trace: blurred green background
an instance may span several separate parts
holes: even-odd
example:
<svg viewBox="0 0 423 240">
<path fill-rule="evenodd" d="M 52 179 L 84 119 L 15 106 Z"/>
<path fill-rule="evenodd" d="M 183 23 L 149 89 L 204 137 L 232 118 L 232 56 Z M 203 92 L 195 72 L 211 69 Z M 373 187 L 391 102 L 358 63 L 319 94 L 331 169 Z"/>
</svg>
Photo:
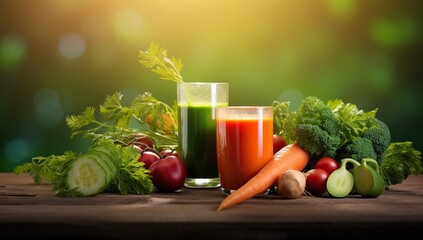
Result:
<svg viewBox="0 0 423 240">
<path fill-rule="evenodd" d="M 0 171 L 11 171 L 15 166 L 41 155 L 62 154 L 67 150 L 77 150 L 82 145 L 80 140 L 69 140 L 69 132 L 64 120 L 67 115 L 78 114 L 88 106 L 98 107 L 108 95 L 120 90 L 128 101 L 141 92 L 149 91 L 158 99 L 170 104 L 176 99 L 176 84 L 162 80 L 138 63 L 138 52 L 146 49 L 153 40 L 168 50 L 168 54 L 182 59 L 184 66 L 182 73 L 185 81 L 225 81 L 230 83 L 230 105 L 270 105 L 273 100 L 289 101 L 294 109 L 305 96 L 313 95 L 325 100 L 340 98 L 365 110 L 378 109 L 377 116 L 390 126 L 393 141 L 413 141 L 416 148 L 422 150 L 421 124 L 423 120 L 422 111 L 422 11 L 422 1 L 342 0 L 309 1 L 305 0 L 215 0 L 211 1 L 181 0 L 177 1 L 153 0 L 122 0 L 118 1 L 100 0 L 41 0 L 37 1 L 17 0 L 0 0 L 0 125 Z"/>
</svg>

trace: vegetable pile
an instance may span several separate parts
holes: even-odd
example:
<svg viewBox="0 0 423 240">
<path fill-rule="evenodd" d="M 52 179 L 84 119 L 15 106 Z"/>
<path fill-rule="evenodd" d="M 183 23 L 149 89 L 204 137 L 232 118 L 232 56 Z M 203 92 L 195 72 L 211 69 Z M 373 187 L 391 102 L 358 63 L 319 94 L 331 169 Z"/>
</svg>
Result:
<svg viewBox="0 0 423 240">
<path fill-rule="evenodd" d="M 289 110 L 289 102 L 273 101 L 274 129 L 274 155 L 267 165 L 246 184 L 224 199 L 219 206 L 218 211 L 242 202 L 275 187 L 280 195 L 287 198 L 297 198 L 304 192 L 316 196 L 344 197 L 356 193 L 366 197 L 377 197 L 391 185 L 402 183 L 410 175 L 423 174 L 421 152 L 415 149 L 410 141 L 402 142 L 392 142 L 389 126 L 376 117 L 377 109 L 370 111 L 359 110 L 356 105 L 337 99 L 324 102 L 313 95 L 304 99 L 298 109 L 294 111 Z M 176 110 L 153 97 L 151 93 L 146 92 L 134 98 L 129 106 L 122 106 L 122 94 L 118 92 L 108 96 L 98 109 L 88 106 L 81 114 L 66 116 L 66 123 L 71 131 L 70 138 L 81 137 L 90 140 L 89 146 L 83 151 L 78 152 L 68 151 L 61 155 L 39 156 L 13 169 L 16 174 L 29 173 L 33 178 L 35 185 L 44 182 L 51 183 L 55 194 L 61 196 L 91 196 L 104 192 L 111 192 L 123 194 L 148 194 L 155 191 L 166 192 L 174 192 L 182 187 L 186 173 L 185 165 L 177 156 L 177 127 Z M 180 59 L 167 56 L 167 51 L 155 43 L 151 43 L 147 51 L 139 51 L 139 62 L 145 67 L 158 74 L 161 79 L 176 82 L 182 82 L 181 70 L 183 65 Z"/>
<path fill-rule="evenodd" d="M 123 95 L 118 92 L 108 97 L 99 107 L 99 115 L 94 107 L 87 107 L 81 114 L 66 116 L 66 123 L 72 132 L 70 138 L 80 137 L 91 140 L 86 151 L 78 152 L 68 151 L 61 155 L 42 156 L 34 157 L 31 162 L 18 166 L 13 170 L 17 175 L 27 172 L 32 176 L 35 184 L 39 184 L 43 182 L 51 183 L 55 194 L 61 196 L 70 196 L 74 197 L 91 196 L 103 192 L 113 192 L 123 194 L 148 194 L 157 190 L 153 184 L 151 172 L 148 168 L 153 162 L 149 163 L 147 168 L 145 159 L 152 153 L 156 154 L 157 160 L 166 157 L 158 152 L 158 150 L 172 148 L 176 143 L 176 122 L 172 108 L 156 99 L 149 93 L 145 93 L 136 97 L 131 105 L 123 106 L 121 102 Z M 180 178 L 185 178 L 182 171 Z M 163 122 L 167 123 L 164 129 Z M 181 168 L 183 163 L 178 162 Z M 179 189 L 182 186 L 175 186 Z"/>
<path fill-rule="evenodd" d="M 341 99 L 330 100 L 326 103 L 314 96 L 309 96 L 304 99 L 299 108 L 295 111 L 289 111 L 289 103 L 281 103 L 276 101 L 273 103 L 275 116 L 274 120 L 275 126 L 275 131 L 284 138 L 287 143 L 291 143 L 295 142 L 299 145 L 306 151 L 310 153 L 310 160 L 306 169 L 314 168 L 317 160 L 323 157 L 330 157 L 334 158 L 339 162 L 345 158 L 351 158 L 360 162 L 364 158 L 370 158 L 376 160 L 380 167 L 380 171 L 384 178 L 386 186 L 400 183 L 410 175 L 419 175 L 423 172 L 421 156 L 421 152 L 413 148 L 412 142 L 391 142 L 391 137 L 389 129 L 386 124 L 376 117 L 377 109 L 368 112 L 358 109 L 356 105 L 349 103 L 344 103 Z"/>
<path fill-rule="evenodd" d="M 367 189 L 367 193 L 361 192 L 362 196 L 375 197 L 381 194 L 380 190 L 381 182 L 384 190 L 391 185 L 401 183 L 410 175 L 418 175 L 423 173 L 421 152 L 413 148 L 412 142 L 391 142 L 391 136 L 388 126 L 376 117 L 377 109 L 368 112 L 358 109 L 356 105 L 337 99 L 325 103 L 320 99 L 314 96 L 307 96 L 296 111 L 290 111 L 288 102 L 273 101 L 274 123 L 274 130 L 276 134 L 282 137 L 287 145 L 275 153 L 272 159 L 263 168 L 260 172 L 232 194 L 226 197 L 219 205 L 218 211 L 242 202 L 275 186 L 285 188 L 276 190 L 284 197 L 298 196 L 297 189 L 293 190 L 285 184 L 281 184 L 281 177 L 289 170 L 306 171 L 306 185 L 300 191 L 310 191 L 316 196 L 321 196 L 327 193 L 334 197 L 344 197 L 353 193 L 354 185 Z M 330 173 L 316 167 L 317 161 L 323 158 L 330 158 L 335 159 L 340 167 Z M 289 181 L 297 187 L 302 187 L 302 179 L 295 175 L 297 179 Z M 364 170 L 360 168 L 360 173 L 353 174 L 355 168 L 363 162 Z M 368 159 L 373 160 L 373 166 L 367 166 Z M 355 163 L 349 162 L 351 166 L 347 166 L 347 159 L 351 159 Z"/>
</svg>

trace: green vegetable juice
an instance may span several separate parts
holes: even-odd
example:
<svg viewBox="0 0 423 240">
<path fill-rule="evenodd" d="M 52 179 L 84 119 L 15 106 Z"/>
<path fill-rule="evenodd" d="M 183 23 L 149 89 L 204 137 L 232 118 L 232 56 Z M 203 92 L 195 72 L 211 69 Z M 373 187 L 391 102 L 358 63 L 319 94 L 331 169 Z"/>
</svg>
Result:
<svg viewBox="0 0 423 240">
<path fill-rule="evenodd" d="M 193 105 L 184 106 L 178 105 L 178 111 L 179 119 L 178 123 L 179 131 L 178 137 L 179 145 L 178 151 L 179 155 L 186 165 L 187 173 L 187 178 L 219 178 L 217 163 L 216 148 L 216 138 L 215 107 L 202 105 L 197 106 Z"/>
</svg>

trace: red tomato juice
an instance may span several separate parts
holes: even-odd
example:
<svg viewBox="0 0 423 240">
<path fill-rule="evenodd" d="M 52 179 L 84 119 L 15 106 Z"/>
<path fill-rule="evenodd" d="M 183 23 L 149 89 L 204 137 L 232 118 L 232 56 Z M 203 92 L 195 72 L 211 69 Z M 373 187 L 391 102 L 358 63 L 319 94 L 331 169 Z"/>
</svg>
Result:
<svg viewBox="0 0 423 240">
<path fill-rule="evenodd" d="M 217 119 L 216 123 L 218 166 L 222 188 L 228 190 L 236 190 L 244 184 L 251 178 L 258 173 L 261 168 L 273 157 L 273 118 L 256 119 L 248 118 L 230 119 Z"/>
</svg>

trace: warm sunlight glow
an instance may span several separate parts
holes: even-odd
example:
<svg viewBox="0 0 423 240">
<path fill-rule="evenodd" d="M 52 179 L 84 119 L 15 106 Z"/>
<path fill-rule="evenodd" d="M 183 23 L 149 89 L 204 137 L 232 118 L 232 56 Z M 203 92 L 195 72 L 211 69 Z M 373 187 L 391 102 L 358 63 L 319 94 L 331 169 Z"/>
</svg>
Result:
<svg viewBox="0 0 423 240">
<path fill-rule="evenodd" d="M 67 34 L 60 40 L 59 45 L 59 50 L 62 56 L 69 59 L 73 59 L 78 58 L 85 52 L 86 48 L 86 44 L 84 39 L 80 36 L 76 34 Z"/>
</svg>

